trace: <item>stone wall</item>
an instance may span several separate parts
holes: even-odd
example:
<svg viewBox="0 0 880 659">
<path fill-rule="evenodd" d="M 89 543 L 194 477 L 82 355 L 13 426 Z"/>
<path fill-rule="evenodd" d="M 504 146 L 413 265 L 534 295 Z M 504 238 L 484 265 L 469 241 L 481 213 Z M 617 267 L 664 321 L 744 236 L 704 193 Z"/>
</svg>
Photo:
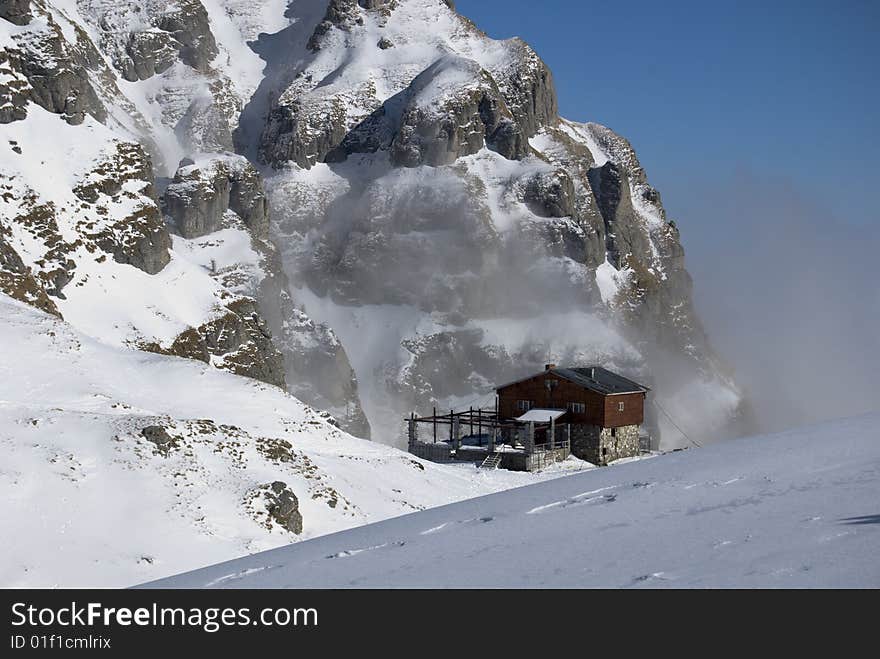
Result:
<svg viewBox="0 0 880 659">
<path fill-rule="evenodd" d="M 602 430 L 600 440 L 601 464 L 605 464 L 621 458 L 637 456 L 640 454 L 639 425 L 629 425 L 615 428 L 606 428 Z"/>
<path fill-rule="evenodd" d="M 552 450 L 537 451 L 531 454 L 507 452 L 502 454 L 502 460 L 500 465 L 502 468 L 514 471 L 537 471 L 542 469 L 555 463 L 566 459 L 570 453 L 568 448 L 559 448 Z"/>
<path fill-rule="evenodd" d="M 597 465 L 605 465 L 620 458 L 637 456 L 640 452 L 639 435 L 639 425 L 631 425 L 614 428 L 603 428 L 596 425 L 571 425 L 571 452 L 577 457 Z"/>
</svg>

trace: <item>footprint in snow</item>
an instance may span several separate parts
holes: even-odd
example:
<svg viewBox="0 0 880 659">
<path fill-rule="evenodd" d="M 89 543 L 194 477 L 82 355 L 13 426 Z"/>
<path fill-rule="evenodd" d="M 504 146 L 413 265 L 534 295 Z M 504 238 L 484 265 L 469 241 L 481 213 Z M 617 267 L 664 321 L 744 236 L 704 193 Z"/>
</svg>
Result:
<svg viewBox="0 0 880 659">
<path fill-rule="evenodd" d="M 571 497 L 567 499 L 561 500 L 538 506 L 527 511 L 526 514 L 538 514 L 552 510 L 588 504 L 595 501 L 611 503 L 617 499 L 617 494 L 599 495 L 599 493 L 615 488 L 619 486 L 610 486 L 583 493 Z"/>
<path fill-rule="evenodd" d="M 262 566 L 253 568 L 249 568 L 238 572 L 222 576 L 207 583 L 204 587 L 210 587 L 229 582 L 241 579 L 252 574 L 267 570 L 276 569 L 281 567 L 279 564 L 274 566 Z"/>
<path fill-rule="evenodd" d="M 634 578 L 630 585 L 634 586 L 653 581 L 668 581 L 672 578 L 666 575 L 666 573 L 661 571 L 653 573 L 641 575 Z"/>
<path fill-rule="evenodd" d="M 439 532 L 451 525 L 456 525 L 478 523 L 488 523 L 494 521 L 494 516 L 485 516 L 485 517 L 466 519 L 468 520 L 460 520 L 453 522 L 445 522 L 439 525 L 420 532 L 420 535 L 428 535 Z"/>
<path fill-rule="evenodd" d="M 364 552 L 389 547 L 401 547 L 405 545 L 405 541 L 398 541 L 391 543 L 385 543 L 378 545 L 362 548 L 344 550 L 325 556 L 328 559 L 351 557 Z"/>
</svg>

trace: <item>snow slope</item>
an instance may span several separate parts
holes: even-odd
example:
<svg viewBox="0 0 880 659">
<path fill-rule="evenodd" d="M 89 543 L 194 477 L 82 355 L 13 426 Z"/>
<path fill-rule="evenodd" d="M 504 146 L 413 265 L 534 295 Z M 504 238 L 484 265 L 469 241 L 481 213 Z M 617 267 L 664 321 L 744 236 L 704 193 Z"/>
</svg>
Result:
<svg viewBox="0 0 880 659">
<path fill-rule="evenodd" d="M 66 323 L 0 294 L 0 344 L 7 347 L 0 365 L 0 523 L 0 587 L 123 586 L 420 509 L 564 474 L 567 470 L 589 468 L 587 463 L 571 461 L 541 475 L 481 472 L 470 466 L 445 466 L 421 462 L 406 453 L 348 435 L 326 421 L 329 417 L 308 407 L 276 387 L 215 369 L 203 363 L 108 345 L 84 335 Z M 259 486 L 282 481 L 296 495 L 303 528 L 299 535 L 270 520 Z M 173 441 L 164 447 L 151 442 L 140 432 L 147 426 L 163 426 Z"/>
<path fill-rule="evenodd" d="M 589 587 L 880 587 L 880 413 L 772 435 L 741 439 L 567 477 L 401 517 L 148 584 L 159 587 Z"/>
</svg>

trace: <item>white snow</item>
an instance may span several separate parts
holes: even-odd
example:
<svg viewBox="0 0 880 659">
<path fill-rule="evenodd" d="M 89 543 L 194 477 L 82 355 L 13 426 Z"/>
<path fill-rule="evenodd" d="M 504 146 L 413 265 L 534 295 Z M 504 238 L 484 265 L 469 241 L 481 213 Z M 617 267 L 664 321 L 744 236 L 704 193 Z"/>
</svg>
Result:
<svg viewBox="0 0 880 659">
<path fill-rule="evenodd" d="M 607 259 L 596 268 L 595 278 L 602 300 L 609 305 L 613 303 L 622 284 L 625 280 L 624 274 L 616 269 Z"/>
<path fill-rule="evenodd" d="M 87 337 L 63 322 L 0 294 L 0 343 L 8 348 L 0 367 L 0 527 L 4 529 L 0 552 L 0 584 L 4 587 L 45 586 L 124 586 L 400 514 L 590 468 L 590 464 L 571 460 L 537 474 L 479 470 L 470 465 L 450 466 L 423 462 L 404 452 L 347 435 L 327 422 L 327 416 L 307 407 L 278 388 L 218 370 L 198 362 L 109 346 Z M 298 496 L 304 531 L 298 536 L 275 525 L 269 528 L 255 518 L 265 508 L 248 498 L 256 486 L 281 480 Z M 139 432 L 148 425 L 161 425 L 180 442 L 165 458 Z M 289 460 L 272 459 L 265 449 L 289 441 Z"/>
<path fill-rule="evenodd" d="M 625 588 L 740 587 L 880 587 L 880 514 L 880 415 L 874 414 L 766 436 L 746 438 L 601 469 L 417 513 L 199 570 L 147 585 L 151 587 L 325 587 L 514 587 L 537 588 L 602 587 Z M 271 574 L 254 570 L 273 565 Z M 226 575 L 240 575 L 219 583 Z"/>
<path fill-rule="evenodd" d="M 530 410 L 516 419 L 519 421 L 524 422 L 529 422 L 533 421 L 538 422 L 547 422 L 556 419 L 565 414 L 566 410 L 546 409 L 535 408 Z"/>
</svg>

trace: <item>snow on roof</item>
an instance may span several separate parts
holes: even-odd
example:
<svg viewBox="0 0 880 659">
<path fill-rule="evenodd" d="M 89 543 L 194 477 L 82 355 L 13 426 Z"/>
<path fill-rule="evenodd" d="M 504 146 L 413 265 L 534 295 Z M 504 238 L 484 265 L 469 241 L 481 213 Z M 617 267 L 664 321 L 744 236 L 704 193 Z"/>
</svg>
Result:
<svg viewBox="0 0 880 659">
<path fill-rule="evenodd" d="M 551 409 L 533 408 L 515 420 L 525 422 L 535 421 L 533 422 L 548 422 L 552 419 L 554 420 L 565 414 L 567 410 Z"/>
</svg>

